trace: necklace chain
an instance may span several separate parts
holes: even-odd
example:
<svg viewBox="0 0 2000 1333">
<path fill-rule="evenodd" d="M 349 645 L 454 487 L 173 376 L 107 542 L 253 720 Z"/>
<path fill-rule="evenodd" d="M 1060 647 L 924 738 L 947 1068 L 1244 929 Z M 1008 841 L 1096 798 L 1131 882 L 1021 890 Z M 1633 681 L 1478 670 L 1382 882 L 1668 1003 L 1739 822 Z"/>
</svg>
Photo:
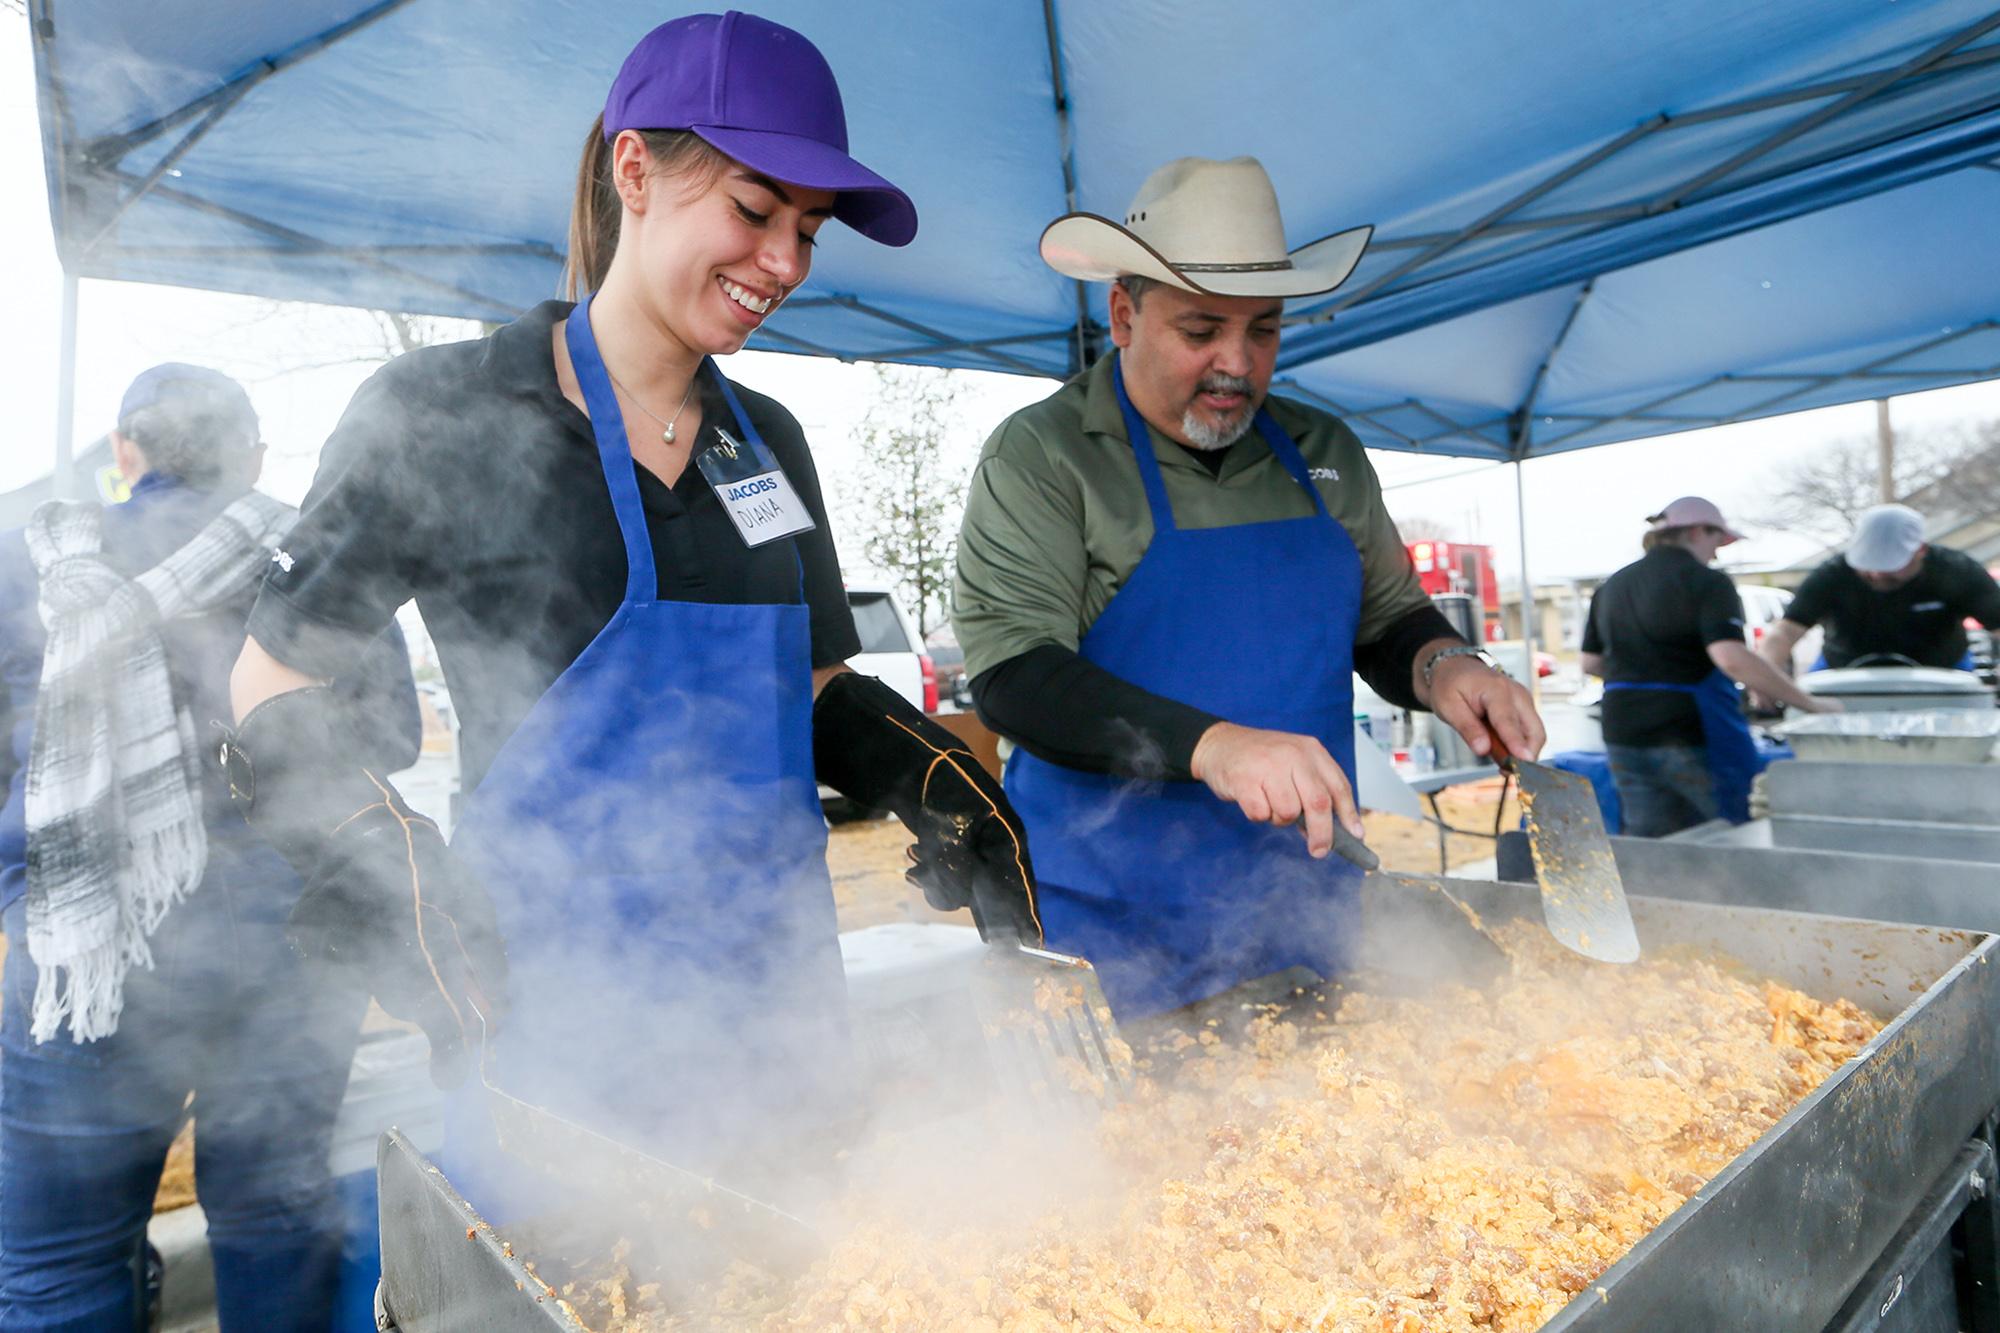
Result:
<svg viewBox="0 0 2000 1333">
<path fill-rule="evenodd" d="M 625 393 L 631 401 L 663 428 L 662 433 L 664 443 L 671 445 L 676 442 L 676 423 L 690 400 L 698 378 L 699 370 L 692 376 L 682 400 L 671 418 L 663 418 L 649 408 L 609 372 L 606 366 L 606 373 L 616 387 Z"/>
</svg>

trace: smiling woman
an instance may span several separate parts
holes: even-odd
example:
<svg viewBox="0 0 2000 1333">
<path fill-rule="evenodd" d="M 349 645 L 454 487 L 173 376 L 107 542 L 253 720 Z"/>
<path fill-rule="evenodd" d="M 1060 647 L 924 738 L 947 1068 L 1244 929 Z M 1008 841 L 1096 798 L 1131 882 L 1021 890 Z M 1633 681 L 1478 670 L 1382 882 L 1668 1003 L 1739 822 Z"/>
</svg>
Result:
<svg viewBox="0 0 2000 1333">
<path fill-rule="evenodd" d="M 310 881 L 292 927 L 307 954 L 360 963 L 386 1009 L 425 1025 L 440 1082 L 469 1085 L 450 1111 L 445 1161 L 488 1218 L 532 1205 L 534 1185 L 494 1142 L 480 1082 L 501 1086 L 675 1161 L 705 1166 L 803 1141 L 847 1109 L 841 972 L 816 781 L 911 823 L 939 905 L 965 907 L 979 884 L 985 923 L 1037 939 L 1026 857 L 1000 788 L 914 707 L 844 665 L 859 648 L 810 451 L 790 412 L 724 378 L 713 358 L 734 352 L 810 271 L 814 234 L 832 218 L 890 245 L 912 238 L 917 216 L 903 192 L 849 156 L 840 93 L 822 56 L 801 34 L 747 14 L 693 15 L 655 28 L 625 60 L 583 154 L 573 229 L 572 304 L 552 300 L 479 342 L 424 349 L 391 363 L 361 390 L 323 454 L 322 469 L 259 605 L 233 683 L 241 727 L 229 750 L 253 819 Z M 466 804 L 450 849 L 381 777 L 351 762 L 318 680 L 412 596 L 433 633 L 460 718 Z"/>
</svg>

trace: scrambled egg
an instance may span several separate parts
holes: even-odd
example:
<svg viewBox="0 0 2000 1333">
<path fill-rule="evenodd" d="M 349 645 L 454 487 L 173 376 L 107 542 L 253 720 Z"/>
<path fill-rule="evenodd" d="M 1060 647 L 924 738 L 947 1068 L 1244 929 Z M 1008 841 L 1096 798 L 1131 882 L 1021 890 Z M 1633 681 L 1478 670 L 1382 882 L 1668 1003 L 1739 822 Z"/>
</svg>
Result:
<svg viewBox="0 0 2000 1333">
<path fill-rule="evenodd" d="M 1010 1225 L 913 1216 L 907 1197 L 877 1197 L 859 1180 L 827 1231 L 837 1237 L 825 1259 L 790 1284 L 739 1265 L 703 1295 L 704 1311 L 672 1314 L 624 1268 L 575 1297 L 597 1333 L 662 1333 L 701 1329 L 934 1331 L 1181 1330 L 1197 1333 L 1436 1333 L 1537 1329 L 1867 1042 L 1882 1024 L 1846 1000 L 1824 1003 L 1777 983 L 1749 981 L 1709 960 L 1654 958 L 1626 967 L 1594 965 L 1564 952 L 1539 929 L 1518 924 L 1498 932 L 1513 959 L 1512 975 L 1485 992 L 1451 988 L 1416 1000 L 1358 988 L 1317 1009 L 1310 1003 L 1257 1018 L 1242 1041 L 1205 1031 L 1152 1054 L 1156 1069 L 1177 1062 L 1173 1078 L 1148 1079 L 1106 1116 L 1093 1149 L 1105 1178 L 1048 1193 L 1028 1217 Z"/>
</svg>

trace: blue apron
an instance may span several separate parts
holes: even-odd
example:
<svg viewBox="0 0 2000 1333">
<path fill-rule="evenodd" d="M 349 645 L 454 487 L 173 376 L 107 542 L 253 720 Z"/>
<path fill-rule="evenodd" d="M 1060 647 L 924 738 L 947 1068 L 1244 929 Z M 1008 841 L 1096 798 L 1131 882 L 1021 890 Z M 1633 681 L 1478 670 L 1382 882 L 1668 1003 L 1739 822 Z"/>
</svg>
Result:
<svg viewBox="0 0 2000 1333">
<path fill-rule="evenodd" d="M 1693 697 L 1701 721 L 1713 796 L 1720 814 L 1737 825 L 1749 820 L 1748 800 L 1752 781 L 1764 766 L 1738 699 L 1735 683 L 1717 667 L 1697 684 L 1675 684 L 1656 682 L 1606 682 L 1605 691 L 1636 690 L 1672 691 Z"/>
<path fill-rule="evenodd" d="M 1130 1018 L 1192 1003 L 1254 977 L 1302 964 L 1327 977 L 1344 968 L 1356 913 L 1356 872 L 1339 858 L 1312 859 L 1300 830 L 1252 823 L 1198 781 L 1153 783 L 1073 770 L 1016 750 L 1006 771 L 1006 789 L 1028 828 L 1041 891 L 1040 908 L 1049 946 L 1090 958 L 1119 1017 Z M 1141 561 L 1079 643 L 1082 657 L 1140 687 L 1240 724 L 1318 737 L 1353 781 L 1352 652 L 1362 589 L 1361 559 L 1343 526 L 1330 516 L 1293 441 L 1260 409 L 1254 425 L 1286 471 L 1313 500 L 1311 517 L 1184 531 L 1175 522 L 1147 427 L 1125 392 L 1121 368 L 1114 368 L 1114 384 L 1151 513 L 1154 535 Z"/>
<path fill-rule="evenodd" d="M 803 600 L 774 606 L 663 601 L 621 412 L 590 329 L 588 300 L 568 318 L 566 334 L 629 562 L 625 598 L 612 619 L 527 714 L 473 794 L 452 843 L 491 894 L 510 961 L 509 1012 L 488 1052 L 486 1074 L 498 1088 L 693 1168 L 713 1167 L 780 1138 L 793 1140 L 847 1107 L 845 995 L 812 757 L 809 613 Z M 490 1220 L 544 1207 L 553 1196 L 495 1148 L 477 1076 L 453 1100 L 447 1127 L 446 1171 Z M 725 380 L 715 374 L 744 440 L 762 444 Z"/>
</svg>

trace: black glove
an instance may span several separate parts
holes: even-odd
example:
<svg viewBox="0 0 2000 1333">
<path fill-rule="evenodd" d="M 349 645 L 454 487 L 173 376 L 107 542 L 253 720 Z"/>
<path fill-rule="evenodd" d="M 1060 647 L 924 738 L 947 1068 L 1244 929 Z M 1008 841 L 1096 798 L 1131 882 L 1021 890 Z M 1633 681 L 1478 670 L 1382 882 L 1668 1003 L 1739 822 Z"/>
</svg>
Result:
<svg viewBox="0 0 2000 1333">
<path fill-rule="evenodd" d="M 927 901 L 940 912 L 970 907 L 983 939 L 1008 938 L 1039 947 L 1043 938 L 1025 829 L 998 782 L 959 739 L 928 718 L 876 678 L 849 672 L 834 676 L 819 692 L 813 715 L 814 751 L 818 778 L 861 805 L 892 810 L 917 838 L 908 878 L 924 890 Z"/>
<path fill-rule="evenodd" d="M 332 690 L 315 686 L 276 695 L 254 708 L 232 734 L 225 729 L 219 752 L 233 797 L 251 825 L 298 870 L 306 885 L 287 925 L 288 939 L 302 955 L 359 968 L 385 1012 L 420 1024 L 430 1039 L 433 1079 L 445 1089 L 461 1083 L 489 1025 L 497 1023 L 506 981 L 506 962 L 490 899 L 452 855 L 435 823 L 410 808 L 396 789 L 357 752 L 356 735 Z"/>
</svg>

